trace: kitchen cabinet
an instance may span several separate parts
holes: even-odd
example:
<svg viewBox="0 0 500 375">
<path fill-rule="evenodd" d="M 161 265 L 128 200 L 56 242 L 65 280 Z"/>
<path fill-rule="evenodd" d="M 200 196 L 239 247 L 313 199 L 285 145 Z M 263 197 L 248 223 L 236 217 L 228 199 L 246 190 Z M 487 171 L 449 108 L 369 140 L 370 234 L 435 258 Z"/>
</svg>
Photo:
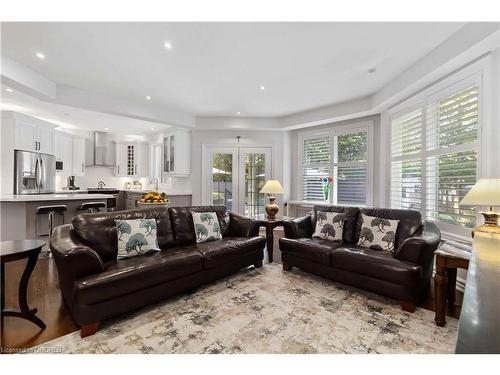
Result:
<svg viewBox="0 0 500 375">
<path fill-rule="evenodd" d="M 77 176 L 84 176 L 85 172 L 85 168 L 86 146 L 86 139 L 78 137 L 73 137 L 72 142 L 72 155 L 73 159 L 72 161 L 73 171 L 72 175 Z"/>
<path fill-rule="evenodd" d="M 142 142 L 118 142 L 116 149 L 116 158 L 117 162 L 116 171 L 116 176 L 135 177 L 143 177 L 148 176 L 149 168 L 148 169 L 149 161 L 149 144 Z"/>
<path fill-rule="evenodd" d="M 57 161 L 63 161 L 63 169 L 56 172 L 65 177 L 69 176 L 73 174 L 73 137 L 69 134 L 64 133 L 57 131 L 55 133 L 55 147 L 54 152 Z"/>
<path fill-rule="evenodd" d="M 140 192 L 133 192 L 127 191 L 126 194 L 126 209 L 133 209 L 137 208 L 137 201 L 141 199 L 144 193 Z"/>
<path fill-rule="evenodd" d="M 163 137 L 163 163 L 162 176 L 176 176 L 181 177 L 190 175 L 191 149 L 191 132 L 183 129 L 177 129 L 167 133 Z"/>
<path fill-rule="evenodd" d="M 17 114 L 14 116 L 15 122 L 15 149 L 27 151 L 37 152 L 54 155 L 55 150 L 55 125 L 49 124 L 37 119 L 22 115 Z"/>
</svg>

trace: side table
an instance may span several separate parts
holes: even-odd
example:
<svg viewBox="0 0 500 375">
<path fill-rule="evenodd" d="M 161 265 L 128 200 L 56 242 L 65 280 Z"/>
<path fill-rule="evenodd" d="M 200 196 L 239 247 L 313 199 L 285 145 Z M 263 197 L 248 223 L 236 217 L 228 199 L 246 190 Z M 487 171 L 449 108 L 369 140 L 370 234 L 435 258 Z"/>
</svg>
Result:
<svg viewBox="0 0 500 375">
<path fill-rule="evenodd" d="M 457 268 L 468 269 L 470 256 L 468 258 L 465 254 L 453 253 L 440 249 L 436 251 L 436 273 L 434 278 L 435 288 L 435 306 L 436 310 L 435 315 L 435 321 L 438 326 L 444 326 L 446 322 L 445 318 L 447 303 L 451 306 L 453 306 L 455 302 Z"/>
<path fill-rule="evenodd" d="M 45 324 L 41 319 L 36 316 L 37 308 L 30 309 L 27 300 L 27 291 L 30 277 L 34 269 L 41 251 L 42 247 L 46 245 L 45 241 L 37 240 L 18 240 L 14 241 L 4 241 L 0 242 L 1 277 L 1 310 L 2 328 L 4 316 L 11 316 L 25 319 L 30 321 L 43 329 L 47 328 Z M 20 311 L 5 310 L 5 263 L 27 258 L 27 263 L 20 280 L 18 296 L 19 300 Z"/>
<path fill-rule="evenodd" d="M 283 223 L 286 218 L 279 218 L 272 220 L 268 219 L 264 219 L 260 220 L 260 226 L 265 227 L 266 231 L 266 245 L 268 256 L 269 263 L 273 263 L 273 254 L 274 238 L 273 229 L 279 226 L 283 226 Z"/>
</svg>

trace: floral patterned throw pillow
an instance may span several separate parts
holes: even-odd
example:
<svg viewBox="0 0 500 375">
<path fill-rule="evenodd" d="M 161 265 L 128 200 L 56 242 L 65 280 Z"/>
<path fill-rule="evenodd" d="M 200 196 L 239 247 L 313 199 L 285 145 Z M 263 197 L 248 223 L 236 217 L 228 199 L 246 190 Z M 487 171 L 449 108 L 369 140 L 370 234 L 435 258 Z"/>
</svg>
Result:
<svg viewBox="0 0 500 375">
<path fill-rule="evenodd" d="M 145 254 L 152 251 L 160 251 L 157 240 L 156 219 L 134 219 L 132 220 L 115 220 L 118 240 L 118 259 L 121 259 L 135 256 Z"/>
<path fill-rule="evenodd" d="M 193 212 L 192 215 L 194 226 L 196 241 L 198 243 L 209 241 L 217 240 L 222 238 L 222 235 L 220 225 L 217 216 L 215 212 Z"/>
<path fill-rule="evenodd" d="M 317 211 L 317 219 L 315 231 L 312 237 L 319 238 L 331 241 L 338 242 L 342 242 L 343 231 L 343 227 L 345 219 L 345 214 L 341 213 L 321 211 Z"/>
<path fill-rule="evenodd" d="M 395 237 L 399 220 L 392 220 L 369 216 L 362 214 L 362 225 L 358 245 L 364 247 L 376 250 L 381 250 L 393 252 L 394 250 Z"/>
</svg>

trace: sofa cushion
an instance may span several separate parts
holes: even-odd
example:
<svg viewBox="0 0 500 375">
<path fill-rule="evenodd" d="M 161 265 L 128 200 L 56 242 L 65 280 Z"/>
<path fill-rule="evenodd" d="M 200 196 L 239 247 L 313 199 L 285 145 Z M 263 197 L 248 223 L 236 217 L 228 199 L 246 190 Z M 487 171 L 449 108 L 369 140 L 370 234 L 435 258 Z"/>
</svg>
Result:
<svg viewBox="0 0 500 375">
<path fill-rule="evenodd" d="M 359 213 L 379 218 L 385 218 L 391 220 L 399 220 L 399 221 L 395 237 L 394 247 L 396 250 L 403 241 L 414 234 L 422 225 L 422 220 L 420 212 L 414 210 L 398 209 L 372 208 L 361 208 Z M 356 225 L 355 244 L 359 241 L 362 223 L 362 218 L 360 214 Z"/>
<path fill-rule="evenodd" d="M 342 238 L 344 243 L 355 244 L 357 240 L 355 241 L 356 226 L 358 220 L 359 208 L 355 207 L 350 207 L 327 205 L 314 205 L 311 215 L 312 228 L 313 232 L 316 226 L 317 218 L 317 211 L 330 212 L 345 213 L 346 217 L 344 222 Z"/>
<path fill-rule="evenodd" d="M 169 209 L 175 240 L 177 245 L 184 245 L 196 243 L 196 239 L 192 215 L 192 212 L 216 212 L 219 221 L 222 237 L 226 236 L 229 231 L 229 214 L 227 211 L 225 206 L 194 206 L 192 207 L 173 207 Z"/>
<path fill-rule="evenodd" d="M 179 249 L 183 249 L 187 251 L 197 251 L 203 256 L 205 268 L 213 268 L 225 263 L 242 257 L 248 254 L 263 250 L 265 246 L 265 238 L 259 236 L 255 237 L 227 237 L 217 241 L 212 241 L 179 247 Z"/>
<path fill-rule="evenodd" d="M 173 248 L 148 255 L 123 259 L 108 263 L 104 272 L 78 280 L 74 284 L 76 302 L 80 304 L 91 304 L 125 295 L 136 291 L 145 288 L 197 272 L 203 271 L 203 257 L 198 251 Z"/>
<path fill-rule="evenodd" d="M 332 267 L 364 275 L 402 285 L 417 287 L 423 278 L 421 266 L 399 260 L 394 258 L 392 253 L 384 251 L 374 250 L 367 248 L 351 246 L 349 247 L 340 247 L 335 250 L 332 255 Z"/>
<path fill-rule="evenodd" d="M 114 261 L 117 257 L 117 233 L 115 220 L 128 220 L 145 218 L 150 219 L 155 219 L 157 224 L 157 238 L 159 247 L 164 250 L 175 245 L 170 219 L 169 213 L 167 208 L 149 208 L 138 210 L 129 210 L 121 211 L 79 215 L 74 218 L 72 222 L 74 228 L 74 232 L 82 239 L 84 243 L 96 251 L 104 262 Z"/>
<path fill-rule="evenodd" d="M 198 243 L 217 240 L 220 240 L 222 237 L 221 231 L 217 216 L 215 212 L 191 212 L 192 217 L 194 226 L 196 241 Z"/>
<path fill-rule="evenodd" d="M 394 252 L 394 248 L 395 234 L 397 231 L 399 220 L 390 220 L 385 218 L 371 217 L 361 213 L 362 227 L 360 233 L 360 237 L 357 245 L 375 250 L 383 251 Z"/>
<path fill-rule="evenodd" d="M 118 248 L 118 259 L 143 255 L 151 251 L 160 251 L 157 240 L 157 229 L 155 219 L 136 219 L 132 220 L 115 220 L 118 240 L 117 242 Z"/>
<path fill-rule="evenodd" d="M 318 263 L 325 265 L 331 265 L 331 257 L 334 250 L 342 245 L 341 243 L 315 238 L 310 239 L 306 238 L 290 239 L 286 238 L 282 238 L 279 240 L 280 250 L 283 252 Z"/>
<path fill-rule="evenodd" d="M 337 213 L 333 212 L 317 211 L 316 216 L 317 214 L 316 226 L 315 230 L 312 236 L 314 238 L 319 238 L 331 241 L 338 242 L 342 242 L 343 226 L 345 219 L 345 213 Z"/>
</svg>

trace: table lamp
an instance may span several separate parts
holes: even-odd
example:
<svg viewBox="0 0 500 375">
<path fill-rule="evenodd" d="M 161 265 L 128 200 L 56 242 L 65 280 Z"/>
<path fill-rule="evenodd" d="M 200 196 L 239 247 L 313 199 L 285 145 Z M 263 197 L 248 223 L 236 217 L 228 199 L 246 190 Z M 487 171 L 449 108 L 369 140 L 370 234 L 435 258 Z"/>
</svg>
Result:
<svg viewBox="0 0 500 375">
<path fill-rule="evenodd" d="M 270 220 L 275 220 L 277 214 L 279 210 L 279 206 L 275 202 L 276 199 L 275 194 L 284 194 L 284 190 L 282 186 L 278 180 L 268 180 L 260 191 L 260 193 L 269 194 L 269 203 L 265 207 L 267 214 L 267 218 Z"/>
<path fill-rule="evenodd" d="M 499 213 L 493 211 L 493 206 L 500 206 L 500 179 L 479 179 L 476 183 L 464 197 L 460 203 L 460 206 L 488 206 L 490 211 L 479 211 L 483 216 L 485 221 L 483 225 L 478 226 L 473 229 L 473 232 L 483 232 L 500 234 L 500 228 L 498 224 Z"/>
</svg>

